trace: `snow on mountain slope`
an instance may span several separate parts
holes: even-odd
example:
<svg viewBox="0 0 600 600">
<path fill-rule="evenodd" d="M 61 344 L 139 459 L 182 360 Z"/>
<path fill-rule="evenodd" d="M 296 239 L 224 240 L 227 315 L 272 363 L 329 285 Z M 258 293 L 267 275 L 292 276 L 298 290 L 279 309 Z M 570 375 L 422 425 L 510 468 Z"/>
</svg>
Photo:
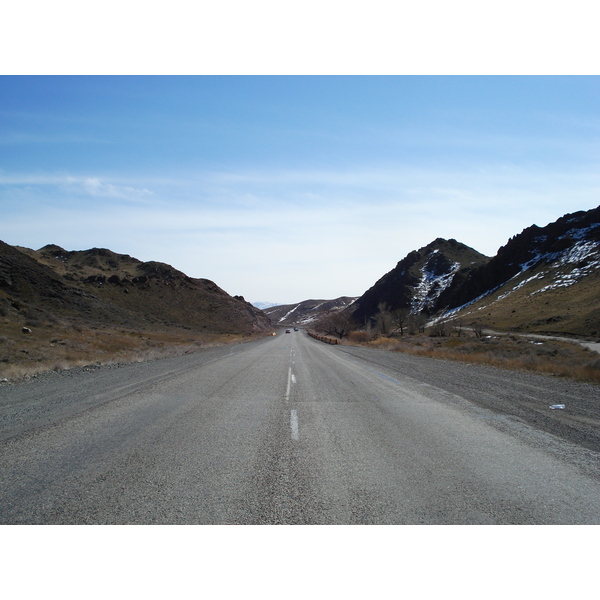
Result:
<svg viewBox="0 0 600 600">
<path fill-rule="evenodd" d="M 409 309 L 411 313 L 416 314 L 423 312 L 430 314 L 437 312 L 442 297 L 450 291 L 453 286 L 458 286 L 478 267 L 487 263 L 488 258 L 471 248 L 453 239 L 447 240 L 438 238 L 426 246 L 410 253 L 396 265 L 394 269 L 385 275 L 356 302 L 356 308 L 353 313 L 353 318 L 359 323 L 365 323 L 376 317 L 383 305 L 388 310 Z"/>
<path fill-rule="evenodd" d="M 435 269 L 431 269 L 428 261 L 420 270 L 421 274 L 419 282 L 414 288 L 413 296 L 411 306 L 411 313 L 416 314 L 420 313 L 427 309 L 431 309 L 443 291 L 448 288 L 451 284 L 455 275 L 461 267 L 460 262 L 453 262 L 446 272 L 437 273 Z M 436 249 L 433 254 L 440 252 Z"/>
<path fill-rule="evenodd" d="M 473 275 L 485 282 L 494 282 L 494 273 L 497 281 L 503 273 L 515 274 L 491 287 L 476 297 L 439 315 L 436 320 L 447 320 L 453 318 L 482 322 L 488 326 L 506 330 L 596 336 L 600 334 L 600 209 L 566 216 L 542 229 L 533 226 L 511 240 L 486 267 Z"/>
<path fill-rule="evenodd" d="M 296 304 L 277 306 L 265 309 L 264 312 L 270 317 L 273 322 L 282 326 L 289 325 L 308 325 L 320 319 L 324 314 L 342 310 L 350 306 L 357 299 L 352 297 L 341 297 L 333 300 L 307 300 Z"/>
</svg>

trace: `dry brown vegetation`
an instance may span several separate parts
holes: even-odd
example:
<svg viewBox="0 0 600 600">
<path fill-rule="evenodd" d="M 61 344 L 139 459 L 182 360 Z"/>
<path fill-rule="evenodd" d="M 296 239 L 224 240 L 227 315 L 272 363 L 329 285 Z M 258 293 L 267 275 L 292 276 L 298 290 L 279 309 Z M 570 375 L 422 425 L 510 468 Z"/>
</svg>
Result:
<svg viewBox="0 0 600 600">
<path fill-rule="evenodd" d="M 251 340 L 264 335 L 214 334 L 174 328 L 144 331 L 97 326 L 50 322 L 26 321 L 32 333 L 22 333 L 21 326 L 0 317 L 0 379 L 13 380 L 46 372 L 90 365 L 102 365 L 120 363 L 140 362 L 168 356 L 180 355 L 197 351 L 202 348 Z"/>
<path fill-rule="evenodd" d="M 47 246 L 38 251 L 15 248 L 0 241 L 0 379 L 15 379 L 47 371 L 94 365 L 140 361 L 192 352 L 202 348 L 259 338 L 272 332 L 270 320 L 241 297 L 233 297 L 207 279 L 193 279 L 166 264 L 153 262 L 144 263 L 126 255 L 119 255 L 105 249 L 68 252 L 57 246 Z"/>
<path fill-rule="evenodd" d="M 467 307 L 455 315 L 466 324 L 478 320 L 487 328 L 503 331 L 536 333 L 572 337 L 581 337 L 589 339 L 600 338 L 600 307 L 599 303 L 600 271 L 591 274 L 573 286 L 561 287 L 540 291 L 553 282 L 549 275 L 531 281 L 519 289 L 518 286 L 521 281 L 542 273 L 546 269 L 540 268 L 529 271 L 499 289 Z"/>
<path fill-rule="evenodd" d="M 426 335 L 414 335 L 398 337 L 372 336 L 362 330 L 350 334 L 345 343 L 433 358 L 488 365 L 505 369 L 528 371 L 548 375 L 563 377 L 585 382 L 600 383 L 600 355 L 576 343 L 549 340 L 545 341 L 512 335 L 476 337 L 470 334 L 459 337 L 433 337 Z"/>
</svg>

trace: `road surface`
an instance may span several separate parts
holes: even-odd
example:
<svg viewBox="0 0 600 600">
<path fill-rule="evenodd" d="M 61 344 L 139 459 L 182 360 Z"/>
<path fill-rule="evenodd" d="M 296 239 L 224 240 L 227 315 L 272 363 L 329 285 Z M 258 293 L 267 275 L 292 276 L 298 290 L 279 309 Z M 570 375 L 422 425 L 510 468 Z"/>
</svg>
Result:
<svg viewBox="0 0 600 600">
<path fill-rule="evenodd" d="M 562 380 L 348 346 L 330 346 L 309 338 L 304 332 L 282 333 L 258 342 L 210 349 L 182 357 L 131 365 L 50 374 L 24 383 L 0 385 L 0 524 L 45 524 L 600 524 L 599 386 L 570 383 Z M 565 409 L 549 409 L 555 403 L 565 404 Z"/>
</svg>

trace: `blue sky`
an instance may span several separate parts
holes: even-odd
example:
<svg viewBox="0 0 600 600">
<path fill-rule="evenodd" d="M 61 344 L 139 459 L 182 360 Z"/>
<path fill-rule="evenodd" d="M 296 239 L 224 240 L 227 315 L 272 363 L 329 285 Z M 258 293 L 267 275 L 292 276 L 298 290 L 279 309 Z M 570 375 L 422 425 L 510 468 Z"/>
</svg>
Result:
<svg viewBox="0 0 600 600">
<path fill-rule="evenodd" d="M 192 276 L 211 279 L 231 294 L 242 295 L 249 301 L 297 302 L 306 299 L 362 294 L 409 252 L 439 237 L 454 238 L 490 256 L 512 236 L 533 223 L 543 226 L 567 213 L 600 205 L 600 79 L 596 76 L 217 76 L 160 77 L 102 76 L 1 76 L 0 89 L 0 240 L 36 249 L 52 242 L 72 251 L 101 246 L 142 259 L 166 262 Z"/>
</svg>

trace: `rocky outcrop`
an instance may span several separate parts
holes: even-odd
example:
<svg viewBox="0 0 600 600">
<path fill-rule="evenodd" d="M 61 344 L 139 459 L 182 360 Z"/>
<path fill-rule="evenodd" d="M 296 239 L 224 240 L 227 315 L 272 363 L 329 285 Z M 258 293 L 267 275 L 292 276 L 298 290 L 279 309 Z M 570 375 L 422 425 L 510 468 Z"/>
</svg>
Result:
<svg viewBox="0 0 600 600">
<path fill-rule="evenodd" d="M 447 240 L 439 238 L 422 248 L 411 252 L 397 264 L 395 268 L 380 279 L 355 302 L 352 318 L 359 323 L 365 323 L 376 316 L 382 306 L 391 311 L 406 309 L 413 313 L 421 313 L 432 314 L 439 309 L 441 297 L 445 290 L 459 282 L 466 280 L 471 272 L 488 262 L 489 258 L 469 247 L 453 239 Z"/>
<path fill-rule="evenodd" d="M 248 303 L 242 297 L 232 297 L 210 280 L 191 278 L 167 264 L 158 262 L 143 262 L 129 256 L 117 254 L 109 250 L 96 248 L 84 251 L 67 251 L 57 245 L 48 245 L 37 251 L 16 247 L 0 242 L 0 289 L 6 301 L 18 302 L 60 316 L 103 324 L 124 325 L 142 329 L 148 326 L 182 327 L 216 333 L 250 333 L 272 329 L 270 319 L 261 311 Z"/>
</svg>

